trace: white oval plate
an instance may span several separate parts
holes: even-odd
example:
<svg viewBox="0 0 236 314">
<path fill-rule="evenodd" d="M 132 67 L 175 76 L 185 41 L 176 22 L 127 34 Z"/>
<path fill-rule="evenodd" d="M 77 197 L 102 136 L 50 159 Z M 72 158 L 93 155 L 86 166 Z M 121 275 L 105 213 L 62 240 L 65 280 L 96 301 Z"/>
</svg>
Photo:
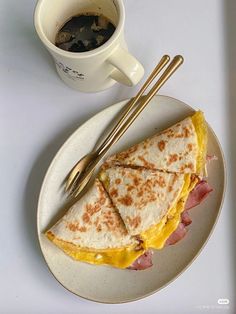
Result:
<svg viewBox="0 0 236 314">
<path fill-rule="evenodd" d="M 71 168 L 83 155 L 92 150 L 104 131 L 127 101 L 123 101 L 104 110 L 93 117 L 76 130 L 57 153 L 48 170 L 41 189 L 38 206 L 38 236 L 43 255 L 50 270 L 57 280 L 66 288 L 77 295 L 94 301 L 108 303 L 119 303 L 131 301 L 147 296 L 161 289 L 183 272 L 197 256 L 209 237 L 218 217 L 223 200 L 225 181 L 225 168 L 221 149 L 218 141 L 210 127 L 209 134 L 208 154 L 217 156 L 218 160 L 211 163 L 209 167 L 209 176 L 208 181 L 214 190 L 202 204 L 189 211 L 193 221 L 185 238 L 176 244 L 155 252 L 153 258 L 154 266 L 144 271 L 121 270 L 106 266 L 96 266 L 72 260 L 46 238 L 43 233 L 54 222 L 60 217 L 65 210 L 64 205 L 66 201 L 63 189 L 63 181 Z M 110 150 L 109 155 L 122 150 L 169 126 L 193 113 L 193 109 L 179 100 L 164 96 L 156 96 L 116 145 Z"/>
</svg>

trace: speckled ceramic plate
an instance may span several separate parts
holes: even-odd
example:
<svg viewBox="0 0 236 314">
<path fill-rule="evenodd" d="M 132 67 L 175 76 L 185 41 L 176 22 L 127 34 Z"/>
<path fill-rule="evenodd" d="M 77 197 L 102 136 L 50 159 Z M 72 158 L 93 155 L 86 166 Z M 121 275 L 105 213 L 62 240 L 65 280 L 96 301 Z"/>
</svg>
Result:
<svg viewBox="0 0 236 314">
<path fill-rule="evenodd" d="M 209 126 L 209 136 L 208 153 L 217 156 L 218 160 L 211 163 L 209 167 L 209 182 L 214 190 L 204 202 L 190 211 L 193 222 L 188 228 L 189 232 L 185 238 L 175 245 L 167 247 L 159 251 L 155 251 L 153 259 L 154 266 L 144 271 L 121 270 L 105 266 L 96 266 L 74 261 L 48 240 L 42 233 L 64 213 L 66 200 L 63 190 L 63 181 L 71 168 L 83 155 L 92 150 L 107 128 L 127 101 L 123 101 L 108 108 L 93 117 L 75 131 L 62 147 L 56 155 L 49 168 L 43 183 L 38 204 L 38 235 L 43 255 L 50 270 L 58 281 L 66 288 L 77 295 L 90 300 L 107 303 L 119 303 L 131 301 L 150 295 L 167 285 L 183 272 L 197 256 L 208 239 L 217 220 L 223 199 L 225 182 L 225 168 L 221 149 L 218 140 Z M 171 125 L 192 113 L 193 109 L 179 100 L 164 96 L 156 96 L 126 133 L 109 153 L 110 154 L 123 149 Z"/>
</svg>

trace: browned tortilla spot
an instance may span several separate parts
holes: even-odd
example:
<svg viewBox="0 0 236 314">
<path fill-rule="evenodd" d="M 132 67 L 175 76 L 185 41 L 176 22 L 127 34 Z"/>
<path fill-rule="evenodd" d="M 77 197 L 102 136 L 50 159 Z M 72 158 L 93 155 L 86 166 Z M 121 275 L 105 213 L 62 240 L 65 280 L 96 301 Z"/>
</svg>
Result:
<svg viewBox="0 0 236 314">
<path fill-rule="evenodd" d="M 128 185 L 127 191 L 129 191 L 129 192 L 133 190 L 134 188 L 135 190 L 135 187 L 131 185 L 129 187 Z"/>
<path fill-rule="evenodd" d="M 187 138 L 191 135 L 191 134 L 190 130 L 186 127 L 183 127 L 184 133 L 184 137 Z"/>
<path fill-rule="evenodd" d="M 160 151 L 163 151 L 165 148 L 165 141 L 161 140 L 162 141 L 158 142 L 158 147 Z"/>
<path fill-rule="evenodd" d="M 194 167 L 192 163 L 188 163 L 188 164 L 181 166 L 180 170 L 183 171 L 187 168 L 191 170 L 192 171 L 194 171 Z"/>
<path fill-rule="evenodd" d="M 127 206 L 131 206 L 133 202 L 133 200 L 131 196 L 127 194 L 125 196 L 118 199 L 118 201 L 122 204 Z"/>
<path fill-rule="evenodd" d="M 98 233 L 99 232 L 103 229 L 102 228 L 101 225 L 99 224 L 96 229 Z"/>
<path fill-rule="evenodd" d="M 90 221 L 90 217 L 87 212 L 85 212 L 82 217 L 82 219 L 85 223 L 89 223 Z"/>
<path fill-rule="evenodd" d="M 110 196 L 113 197 L 117 197 L 118 196 L 118 192 L 117 189 L 113 188 L 110 192 Z"/>
<path fill-rule="evenodd" d="M 68 224 L 67 227 L 70 231 L 75 232 L 75 231 L 86 232 L 87 228 L 86 230 L 86 227 L 82 226 L 81 228 L 79 225 L 79 223 L 72 223 L 72 222 Z"/>
<path fill-rule="evenodd" d="M 168 192 L 171 192 L 173 190 L 172 186 L 169 186 L 168 188 Z"/>
<path fill-rule="evenodd" d="M 187 146 L 188 150 L 191 151 L 193 150 L 193 146 L 190 142 Z"/>
<path fill-rule="evenodd" d="M 163 176 L 160 175 L 157 180 L 157 184 L 161 187 L 165 187 L 166 185 L 165 178 L 164 180 Z"/>
<path fill-rule="evenodd" d="M 88 204 L 86 206 L 86 212 L 91 216 L 95 214 L 96 213 L 101 210 L 101 205 L 97 203 L 94 204 L 96 205 Z"/>
<path fill-rule="evenodd" d="M 143 195 L 143 191 L 141 191 L 143 190 L 139 191 L 137 195 L 138 197 L 142 197 Z"/>
<path fill-rule="evenodd" d="M 128 222 L 131 227 L 136 228 L 140 225 L 141 221 L 141 217 L 139 216 L 133 217 L 135 218 L 130 218 L 128 215 L 126 218 Z"/>
<path fill-rule="evenodd" d="M 135 186 L 138 186 L 140 182 L 140 180 L 136 175 L 133 180 Z"/>
<path fill-rule="evenodd" d="M 177 161 L 178 159 L 178 155 L 176 154 L 170 154 L 169 159 L 167 164 L 169 165 L 172 164 L 172 163 Z"/>
<path fill-rule="evenodd" d="M 152 169 L 156 168 L 155 167 L 155 165 L 154 164 L 149 162 L 142 157 L 143 156 L 138 156 L 138 159 L 142 162 L 144 167 Z"/>
</svg>

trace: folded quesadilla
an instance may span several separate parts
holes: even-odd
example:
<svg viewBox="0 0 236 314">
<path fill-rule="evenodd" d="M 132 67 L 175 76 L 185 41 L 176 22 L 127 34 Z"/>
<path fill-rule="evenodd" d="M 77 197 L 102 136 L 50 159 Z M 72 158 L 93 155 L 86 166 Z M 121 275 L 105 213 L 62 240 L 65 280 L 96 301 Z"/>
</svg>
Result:
<svg viewBox="0 0 236 314">
<path fill-rule="evenodd" d="M 48 238 L 68 255 L 74 259 L 94 264 L 107 264 L 121 268 L 125 268 L 132 264 L 138 257 L 144 253 L 144 249 L 140 247 L 140 241 L 128 234 L 125 226 L 119 214 L 113 206 L 101 183 L 96 179 L 90 190 L 78 201 L 72 206 L 69 210 L 46 234 Z"/>
<path fill-rule="evenodd" d="M 207 141 L 207 129 L 203 113 L 199 111 L 193 115 L 161 132 L 137 144 L 126 150 L 108 158 L 106 166 L 112 164 L 128 166 L 135 166 L 158 170 L 166 171 L 176 173 L 187 173 L 202 174 L 205 166 Z"/>
<path fill-rule="evenodd" d="M 175 243 L 177 238 L 182 238 L 187 231 L 182 227 L 192 222 L 186 211 L 191 200 L 189 196 L 193 196 L 198 200 L 204 197 L 198 197 L 204 182 L 200 180 L 204 171 L 206 158 L 207 136 L 207 129 L 203 114 L 199 111 L 192 116 L 187 118 L 164 131 L 145 140 L 124 151 L 110 157 L 101 168 L 98 177 L 89 191 L 78 201 L 72 206 L 62 219 L 57 222 L 46 234 L 48 238 L 73 259 L 94 264 L 105 264 L 120 268 L 143 269 L 152 266 L 150 249 L 161 249 L 167 244 Z M 208 188 L 206 194 L 206 188 L 200 195 L 206 195 L 212 190 Z"/>
<path fill-rule="evenodd" d="M 198 179 L 190 174 L 174 173 L 170 173 L 142 168 L 131 169 L 120 166 L 114 166 L 100 172 L 99 178 L 103 183 L 109 196 L 120 215 L 130 235 L 138 235 L 143 242 L 144 248 L 154 248 L 158 249 L 163 247 L 167 239 L 170 235 L 177 227 L 181 219 L 181 213 L 183 212 L 185 203 L 189 193 L 194 187 Z"/>
<path fill-rule="evenodd" d="M 199 175 L 203 174 L 205 169 L 207 142 L 207 128 L 203 113 L 199 111 L 193 115 L 179 122 L 160 133 L 155 135 L 132 147 L 111 157 L 105 162 L 100 175 L 100 179 L 103 183 L 109 195 L 120 214 L 130 234 L 139 234 L 146 248 L 150 248 L 161 249 L 170 235 L 176 230 L 181 220 L 181 214 L 184 210 L 186 201 L 190 193 L 200 180 Z"/>
</svg>

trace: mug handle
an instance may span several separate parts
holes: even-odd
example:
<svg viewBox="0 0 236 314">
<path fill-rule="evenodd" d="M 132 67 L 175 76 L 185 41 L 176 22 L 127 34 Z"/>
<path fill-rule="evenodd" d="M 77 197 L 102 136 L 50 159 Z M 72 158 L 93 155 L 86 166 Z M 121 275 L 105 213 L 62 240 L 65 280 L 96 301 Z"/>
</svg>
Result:
<svg viewBox="0 0 236 314">
<path fill-rule="evenodd" d="M 133 86 L 135 85 L 140 81 L 144 74 L 144 69 L 140 62 L 127 51 L 124 49 L 120 47 L 118 47 L 109 57 L 107 61 L 117 69 L 114 69 L 110 75 L 110 77 L 118 82 L 129 86 Z"/>
</svg>

